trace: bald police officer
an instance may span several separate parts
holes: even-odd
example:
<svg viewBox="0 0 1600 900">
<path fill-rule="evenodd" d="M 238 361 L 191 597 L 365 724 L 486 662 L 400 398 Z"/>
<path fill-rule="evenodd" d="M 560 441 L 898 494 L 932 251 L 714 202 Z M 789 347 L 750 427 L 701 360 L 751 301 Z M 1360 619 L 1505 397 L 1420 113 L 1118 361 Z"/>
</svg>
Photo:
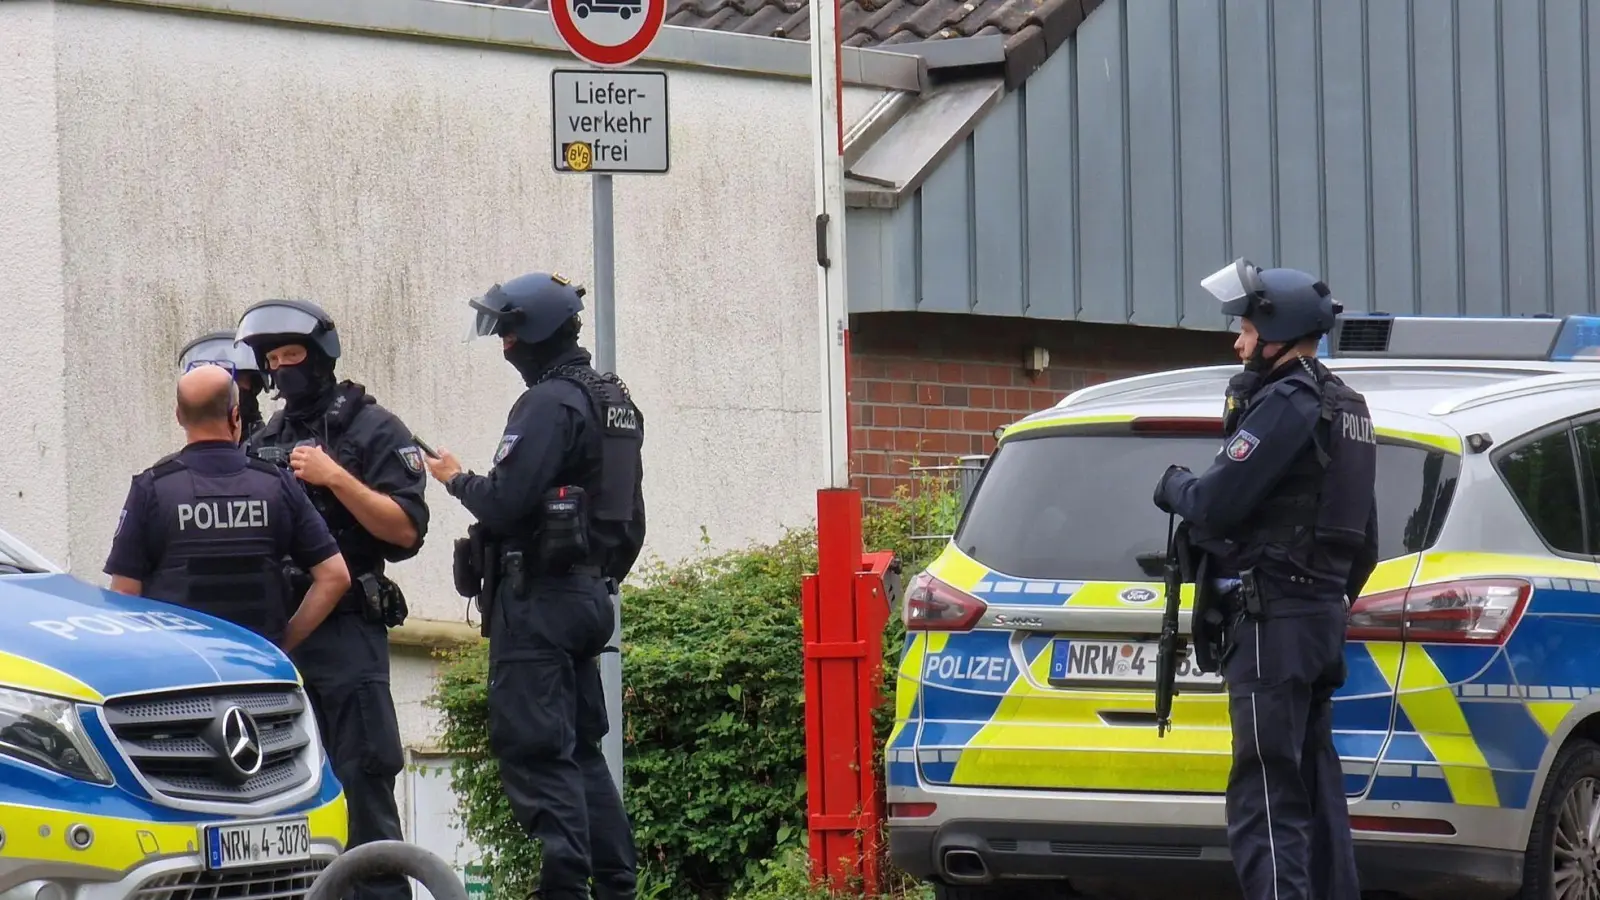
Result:
<svg viewBox="0 0 1600 900">
<path fill-rule="evenodd" d="M 242 425 L 238 389 L 230 369 L 200 363 L 178 379 L 177 418 L 187 435 L 186 447 L 133 477 L 104 569 L 114 591 L 157 599 L 206 613 L 246 627 L 290 651 L 299 645 L 325 619 L 351 582 L 346 564 L 324 522 L 290 475 L 274 466 L 248 457 L 238 443 Z M 311 573 L 312 585 L 305 601 L 290 619 L 280 559 L 289 555 Z"/>
<path fill-rule="evenodd" d="M 285 403 L 250 441 L 250 452 L 288 464 L 326 520 L 349 565 L 353 584 L 328 619 L 295 653 L 325 744 L 347 796 L 350 846 L 403 838 L 394 791 L 404 757 L 391 690 L 387 628 L 404 623 L 407 605 L 399 588 L 386 574 L 386 565 L 415 557 L 423 545 L 429 521 L 422 456 L 406 425 L 357 383 L 335 377 L 342 342 L 333 320 L 322 307 L 304 300 L 273 300 L 253 304 L 242 316 L 234 337 L 253 351 Z M 356 889 L 357 900 L 411 900 L 411 886 L 404 876 L 384 876 L 368 880 Z"/>
<path fill-rule="evenodd" d="M 1331 329 L 1341 308 L 1325 284 L 1305 272 L 1283 268 L 1262 270 L 1242 258 L 1201 282 L 1241 327 L 1235 347 L 1246 367 L 1229 384 L 1225 406 L 1223 447 L 1209 469 L 1199 476 L 1171 466 L 1156 485 L 1155 505 L 1186 520 L 1193 543 L 1214 559 L 1231 617 L 1220 667 L 1229 696 L 1234 756 L 1226 792 L 1229 846 L 1246 900 L 1360 900 L 1341 764 L 1332 736 L 1332 695 L 1346 680 L 1344 650 L 1347 605 L 1358 595 L 1377 563 L 1376 441 L 1366 400 L 1315 359 L 1317 340 Z"/>
<path fill-rule="evenodd" d="M 259 404 L 259 395 L 267 383 L 250 349 L 235 345 L 234 331 L 212 331 L 192 341 L 181 350 L 179 356 L 180 373 L 189 371 L 198 365 L 213 361 L 229 368 L 239 389 L 241 418 L 241 443 L 246 442 L 264 423 Z"/>
<path fill-rule="evenodd" d="M 644 419 L 617 376 L 595 372 L 589 354 L 577 344 L 584 290 L 560 275 L 536 272 L 496 285 L 470 305 L 476 310 L 476 335 L 500 337 L 504 356 L 528 386 L 513 406 L 487 476 L 464 472 L 448 450 L 427 461 L 431 474 L 476 517 L 477 544 L 485 549 L 475 570 L 458 551 L 456 581 L 460 592 L 490 599 L 482 611 L 490 639 L 489 735 L 510 806 L 519 824 L 543 845 L 539 895 L 546 900 L 589 899 L 591 876 L 596 900 L 632 900 L 636 885 L 636 860 L 631 828 L 599 745 L 604 734 L 622 723 L 608 723 L 598 661 L 613 631 L 615 593 L 641 551 L 645 530 L 641 459 Z"/>
</svg>

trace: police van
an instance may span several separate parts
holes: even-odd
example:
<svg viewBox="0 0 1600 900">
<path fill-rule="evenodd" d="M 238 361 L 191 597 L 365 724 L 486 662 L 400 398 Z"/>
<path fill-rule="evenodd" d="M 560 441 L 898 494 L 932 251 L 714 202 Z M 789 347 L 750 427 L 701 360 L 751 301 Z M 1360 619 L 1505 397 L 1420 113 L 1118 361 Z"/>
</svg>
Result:
<svg viewBox="0 0 1600 900">
<path fill-rule="evenodd" d="M 324 754 L 299 676 L 287 657 L 269 642 L 224 621 L 164 603 L 111 593 L 74 578 L 0 530 L 0 900 L 168 900 L 206 898 L 293 900 L 303 895 L 319 872 L 343 849 L 347 836 L 345 798 Z"/>
<path fill-rule="evenodd" d="M 1349 612 L 1346 683 L 1334 698 L 1333 721 L 1364 889 L 1413 898 L 1600 897 L 1600 317 L 1446 318 L 1345 314 L 1323 343 L 1322 360 L 1370 403 L 1380 445 L 1377 496 L 1381 562 Z M 1232 883 L 1223 801 L 1231 760 L 1227 700 L 1219 676 L 1180 664 L 1170 732 L 1159 738 L 1152 705 L 1167 517 L 1152 504 L 1153 487 L 1169 463 L 1204 472 L 1220 449 L 1222 394 L 1237 366 L 1213 366 L 1134 377 L 1085 388 L 1005 429 L 943 554 L 908 586 L 903 612 L 907 633 L 896 682 L 896 720 L 886 751 L 888 836 L 894 862 L 950 900 L 1054 896 L 1063 879 L 1088 892 L 1137 888 L 1153 880 L 1195 892 Z M 1186 635 L 1193 588 L 1185 588 L 1180 626 Z"/>
</svg>

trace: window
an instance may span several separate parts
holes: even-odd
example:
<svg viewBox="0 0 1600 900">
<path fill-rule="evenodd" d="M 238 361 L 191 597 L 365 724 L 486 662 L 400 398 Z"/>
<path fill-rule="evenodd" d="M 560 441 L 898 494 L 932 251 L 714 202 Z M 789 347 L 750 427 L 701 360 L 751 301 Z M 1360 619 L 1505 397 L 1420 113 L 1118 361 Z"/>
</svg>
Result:
<svg viewBox="0 0 1600 900">
<path fill-rule="evenodd" d="M 1591 489 L 1588 494 L 1589 514 L 1588 554 L 1600 555 L 1600 518 L 1597 518 L 1596 495 L 1595 488 L 1600 488 L 1600 421 L 1591 421 L 1576 425 L 1573 435 L 1576 442 L 1580 468 L 1580 477 Z"/>
<path fill-rule="evenodd" d="M 1151 580 L 1138 558 L 1165 553 L 1167 516 L 1154 506 L 1152 496 L 1156 481 L 1169 464 L 1180 464 L 1198 473 L 1210 467 L 1219 449 L 1219 437 L 1207 435 L 1082 434 L 1016 439 L 1001 445 L 980 484 L 954 540 L 964 552 L 995 571 L 1021 578 L 1124 581 Z M 1380 558 L 1389 559 L 1423 549 L 1434 541 L 1452 497 L 1460 462 L 1455 456 L 1408 445 L 1385 443 L 1379 446 L 1377 489 Z"/>
<path fill-rule="evenodd" d="M 1584 554 L 1592 552 L 1586 539 L 1583 512 L 1583 493 L 1570 432 L 1564 428 L 1508 449 L 1496 461 L 1496 467 L 1530 523 L 1548 546 L 1559 552 Z"/>
</svg>

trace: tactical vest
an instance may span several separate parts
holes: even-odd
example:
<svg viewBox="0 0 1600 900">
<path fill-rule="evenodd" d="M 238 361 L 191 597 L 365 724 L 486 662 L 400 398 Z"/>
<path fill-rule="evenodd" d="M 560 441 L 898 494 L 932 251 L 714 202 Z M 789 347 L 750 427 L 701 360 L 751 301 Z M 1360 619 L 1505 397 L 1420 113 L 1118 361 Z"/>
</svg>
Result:
<svg viewBox="0 0 1600 900">
<path fill-rule="evenodd" d="M 588 400 L 588 409 L 578 411 L 589 415 L 601 430 L 601 453 L 598 466 L 592 458 L 580 461 L 561 474 L 561 483 L 581 486 L 591 499 L 589 538 L 596 565 L 605 576 L 620 582 L 628 575 L 641 550 L 646 529 L 642 491 L 642 446 L 644 438 L 644 415 L 633 402 L 625 384 L 614 373 L 600 374 L 589 365 L 566 365 L 553 368 L 539 379 L 563 378 L 579 386 Z"/>
<path fill-rule="evenodd" d="M 329 456 L 338 459 L 351 424 L 360 413 L 377 402 L 360 385 L 346 381 L 337 386 L 338 395 L 323 415 L 316 418 L 311 437 L 297 441 L 284 441 L 282 436 L 286 421 L 284 412 L 280 411 L 251 437 L 251 446 L 258 454 L 262 448 L 277 447 L 285 456 L 301 443 L 318 443 Z M 376 542 L 348 509 L 343 506 L 328 488 L 310 485 L 302 482 L 302 486 L 340 548 L 353 578 L 369 573 L 382 574 L 384 561 Z M 354 611 L 357 607 L 348 592 L 339 609 Z"/>
<path fill-rule="evenodd" d="M 1313 447 L 1293 462 L 1268 499 L 1257 508 L 1247 525 L 1236 536 L 1240 569 L 1256 567 L 1285 594 L 1303 594 L 1309 589 L 1342 590 L 1352 560 L 1363 547 L 1373 500 L 1377 447 L 1370 411 L 1364 397 L 1318 364 L 1307 362 L 1283 381 L 1297 380 L 1317 390 L 1321 408 L 1313 432 Z"/>
<path fill-rule="evenodd" d="M 273 525 L 279 518 L 288 515 L 279 474 L 271 464 L 249 457 L 243 470 L 227 476 L 207 476 L 194 471 L 179 458 L 169 457 L 152 468 L 154 502 L 163 551 L 160 564 L 142 588 L 146 596 L 209 614 L 245 627 L 275 642 L 281 639 L 287 623 L 286 592 Z"/>
</svg>

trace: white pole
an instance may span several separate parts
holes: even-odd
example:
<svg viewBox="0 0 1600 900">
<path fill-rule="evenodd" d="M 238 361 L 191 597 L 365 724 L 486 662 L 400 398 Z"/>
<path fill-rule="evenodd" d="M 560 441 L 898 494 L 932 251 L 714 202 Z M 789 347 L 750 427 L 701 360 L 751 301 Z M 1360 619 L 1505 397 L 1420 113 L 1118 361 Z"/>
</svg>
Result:
<svg viewBox="0 0 1600 900">
<path fill-rule="evenodd" d="M 845 334 L 847 330 L 844 169 L 838 26 L 839 0 L 811 0 L 810 11 L 813 110 L 815 143 L 819 330 L 825 454 L 824 487 L 845 488 L 849 486 L 848 425 L 848 391 L 845 375 Z"/>
<path fill-rule="evenodd" d="M 614 229 L 612 175 L 608 174 L 591 175 L 594 267 L 595 368 L 602 373 L 616 373 L 614 270 Z M 622 634 L 621 590 L 614 597 L 614 629 L 610 644 L 617 652 L 602 654 L 599 661 L 609 729 L 602 741 L 602 750 L 619 793 L 623 790 L 623 773 Z"/>
</svg>

